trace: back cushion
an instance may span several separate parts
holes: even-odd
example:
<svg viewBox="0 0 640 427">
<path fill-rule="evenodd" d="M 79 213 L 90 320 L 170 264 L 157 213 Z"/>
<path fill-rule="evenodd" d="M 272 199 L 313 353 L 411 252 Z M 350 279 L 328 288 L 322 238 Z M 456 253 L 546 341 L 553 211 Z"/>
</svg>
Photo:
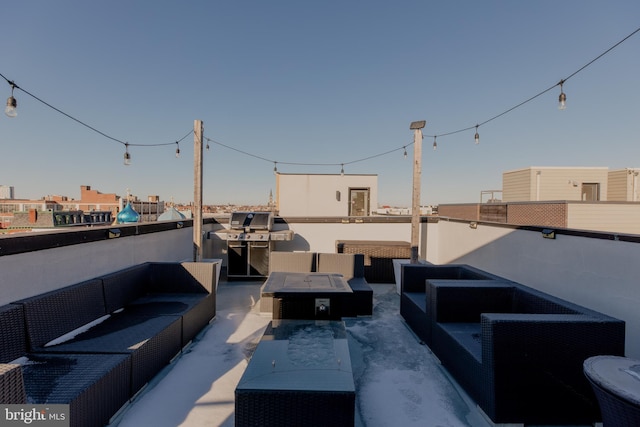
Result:
<svg viewBox="0 0 640 427">
<path fill-rule="evenodd" d="M 306 273 L 315 271 L 316 265 L 316 254 L 311 252 L 282 252 L 274 251 L 270 253 L 269 266 L 269 272 L 299 272 Z"/>
<path fill-rule="evenodd" d="M 102 284 L 101 280 L 93 279 L 16 302 L 24 307 L 27 334 L 29 341 L 30 351 L 40 347 L 52 340 L 92 321 L 106 314 Z"/>
<path fill-rule="evenodd" d="M 14 360 L 24 355 L 27 351 L 27 341 L 25 327 L 23 306 L 14 304 L 0 307 L 0 363 L 6 363 Z"/>
<path fill-rule="evenodd" d="M 143 263 L 101 277 L 104 287 L 106 310 L 109 313 L 122 308 L 134 300 L 148 293 L 150 278 L 149 270 L 151 266 L 147 263 Z"/>
<path fill-rule="evenodd" d="M 338 273 L 342 275 L 346 281 L 356 277 L 363 277 L 364 269 L 364 256 L 360 254 L 320 253 L 318 256 L 318 272 L 327 273 Z M 356 274 L 358 272 L 361 274 Z"/>
</svg>

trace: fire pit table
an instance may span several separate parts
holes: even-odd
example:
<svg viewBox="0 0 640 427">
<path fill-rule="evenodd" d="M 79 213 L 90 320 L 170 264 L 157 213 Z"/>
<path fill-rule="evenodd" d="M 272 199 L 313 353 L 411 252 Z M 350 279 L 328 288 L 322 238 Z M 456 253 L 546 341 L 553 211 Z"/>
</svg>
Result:
<svg viewBox="0 0 640 427">
<path fill-rule="evenodd" d="M 263 288 L 261 297 L 273 298 L 273 319 L 311 319 L 340 320 L 342 316 L 342 297 L 354 292 L 341 274 L 321 273 L 271 272 Z"/>
<path fill-rule="evenodd" d="M 267 427 L 306 426 L 353 426 L 355 413 L 355 388 L 345 327 L 343 321 L 285 320 L 273 320 L 268 326 L 235 390 L 235 426 L 258 426 Z"/>
</svg>

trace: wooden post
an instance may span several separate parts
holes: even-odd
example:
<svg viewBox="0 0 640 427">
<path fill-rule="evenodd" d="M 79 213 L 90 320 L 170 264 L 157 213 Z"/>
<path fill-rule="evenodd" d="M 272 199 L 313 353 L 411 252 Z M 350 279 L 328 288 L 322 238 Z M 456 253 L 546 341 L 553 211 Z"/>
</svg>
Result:
<svg viewBox="0 0 640 427">
<path fill-rule="evenodd" d="M 202 260 L 202 206 L 203 190 L 202 186 L 203 176 L 202 166 L 203 146 L 203 122 L 200 120 L 195 120 L 194 123 L 194 212 L 193 235 L 193 261 L 198 262 Z"/>
<path fill-rule="evenodd" d="M 424 121 L 411 122 L 410 129 L 414 129 L 414 152 L 413 175 L 412 204 L 411 240 L 411 255 L 410 264 L 418 264 L 419 246 L 420 218 L 420 204 L 421 182 L 421 162 L 422 152 L 421 148 L 422 138 L 422 130 L 427 122 Z"/>
</svg>

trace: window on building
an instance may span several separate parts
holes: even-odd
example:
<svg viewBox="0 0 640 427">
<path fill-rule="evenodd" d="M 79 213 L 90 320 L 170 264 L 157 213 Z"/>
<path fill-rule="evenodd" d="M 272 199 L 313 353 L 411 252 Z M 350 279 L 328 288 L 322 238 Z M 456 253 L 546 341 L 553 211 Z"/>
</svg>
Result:
<svg viewBox="0 0 640 427">
<path fill-rule="evenodd" d="M 370 189 L 366 188 L 350 188 L 349 193 L 350 199 L 349 216 L 368 216 L 370 211 L 369 207 L 370 203 Z"/>
<path fill-rule="evenodd" d="M 19 210 L 19 205 L 15 204 L 0 204 L 0 212 L 3 213 L 11 213 L 15 212 Z"/>
</svg>

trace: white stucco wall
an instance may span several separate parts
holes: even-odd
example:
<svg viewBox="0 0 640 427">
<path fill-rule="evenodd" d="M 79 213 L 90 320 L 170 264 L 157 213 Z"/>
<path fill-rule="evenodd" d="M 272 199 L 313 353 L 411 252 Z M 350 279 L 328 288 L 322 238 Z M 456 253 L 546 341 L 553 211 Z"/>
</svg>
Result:
<svg viewBox="0 0 640 427">
<path fill-rule="evenodd" d="M 284 216 L 348 216 L 350 203 L 350 189 L 369 189 L 370 199 L 368 216 L 377 209 L 377 196 L 378 190 L 377 175 L 325 174 L 284 174 L 278 173 L 276 177 L 277 183 L 276 197 L 279 215 Z"/>
<path fill-rule="evenodd" d="M 193 228 L 189 227 L 169 231 L 138 235 L 82 244 L 73 245 L 0 257 L 0 305 L 76 283 L 147 261 L 180 261 L 193 258 Z M 128 227 L 122 225 L 118 228 Z"/>
</svg>

